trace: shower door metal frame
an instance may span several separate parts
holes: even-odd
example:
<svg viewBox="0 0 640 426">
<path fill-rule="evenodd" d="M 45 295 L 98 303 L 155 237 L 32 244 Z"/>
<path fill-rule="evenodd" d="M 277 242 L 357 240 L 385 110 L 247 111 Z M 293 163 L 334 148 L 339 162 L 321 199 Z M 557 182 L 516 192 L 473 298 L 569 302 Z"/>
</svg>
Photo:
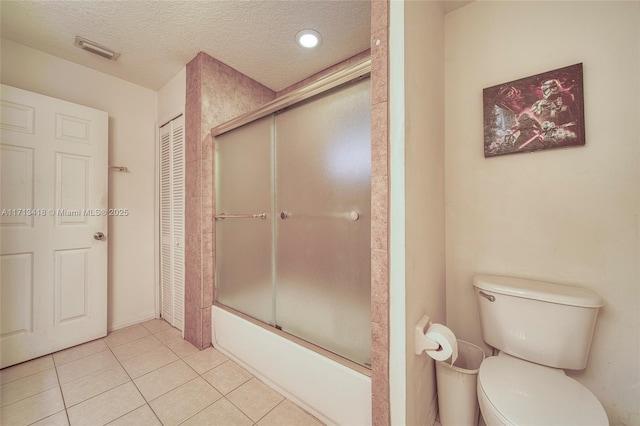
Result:
<svg viewBox="0 0 640 426">
<path fill-rule="evenodd" d="M 266 104 L 262 107 L 253 111 L 248 112 L 238 117 L 217 126 L 211 129 L 211 134 L 212 138 L 274 113 L 280 110 L 332 89 L 357 78 L 363 78 L 370 74 L 371 70 L 371 59 L 367 58 L 343 70 L 330 75 L 308 85 L 293 91 Z"/>
<path fill-rule="evenodd" d="M 215 141 L 215 137 L 278 112 L 294 105 L 343 85 L 369 77 L 371 72 L 371 59 L 367 58 L 343 70 L 330 75 L 306 86 L 295 90 L 266 104 L 257 110 L 251 111 L 211 129 L 211 135 Z M 369 364 L 364 365 L 337 354 L 331 351 L 299 337 L 281 330 L 277 325 L 266 323 L 256 319 L 233 308 L 222 304 L 214 300 L 215 305 L 270 331 L 334 360 L 352 369 L 367 375 L 371 373 Z M 229 219 L 265 219 L 263 212 L 236 212 L 232 215 L 221 212 L 214 212 L 213 221 Z M 275 238 L 272 238 L 272 249 L 275 254 Z M 276 279 L 273 275 L 272 286 L 276 286 Z M 275 275 L 275 266 L 271 271 Z M 273 301 L 275 313 L 275 297 Z M 275 220 L 272 225 L 275 229 Z"/>
</svg>

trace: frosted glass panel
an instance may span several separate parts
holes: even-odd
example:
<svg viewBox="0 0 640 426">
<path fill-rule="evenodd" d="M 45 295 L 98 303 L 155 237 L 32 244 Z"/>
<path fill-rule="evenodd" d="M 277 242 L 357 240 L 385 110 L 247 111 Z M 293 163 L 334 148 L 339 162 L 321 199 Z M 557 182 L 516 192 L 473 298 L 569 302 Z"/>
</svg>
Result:
<svg viewBox="0 0 640 426">
<path fill-rule="evenodd" d="M 286 218 L 276 217 L 276 324 L 286 331 L 361 364 L 370 363 L 370 163 L 370 80 L 366 79 L 331 91 L 286 110 L 275 117 L 276 147 L 276 213 Z"/>
<path fill-rule="evenodd" d="M 216 214 L 237 215 L 267 214 L 267 219 L 241 218 L 216 219 L 216 299 L 219 303 L 228 306 L 266 323 L 273 324 L 272 252 L 272 208 L 272 178 L 273 174 L 272 165 L 272 124 L 272 116 L 251 123 L 215 138 L 215 152 Z"/>
</svg>

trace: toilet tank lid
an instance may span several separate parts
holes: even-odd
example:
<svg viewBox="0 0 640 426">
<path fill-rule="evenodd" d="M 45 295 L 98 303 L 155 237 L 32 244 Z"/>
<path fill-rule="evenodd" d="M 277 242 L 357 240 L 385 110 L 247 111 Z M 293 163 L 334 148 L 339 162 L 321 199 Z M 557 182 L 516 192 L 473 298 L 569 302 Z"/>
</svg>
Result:
<svg viewBox="0 0 640 426">
<path fill-rule="evenodd" d="M 518 297 L 531 299 L 566 305 L 582 307 L 595 308 L 603 306 L 603 299 L 596 293 L 589 289 L 560 284 L 532 280 L 512 277 L 479 274 L 473 277 L 473 284 L 476 288 L 490 292 Z"/>
</svg>

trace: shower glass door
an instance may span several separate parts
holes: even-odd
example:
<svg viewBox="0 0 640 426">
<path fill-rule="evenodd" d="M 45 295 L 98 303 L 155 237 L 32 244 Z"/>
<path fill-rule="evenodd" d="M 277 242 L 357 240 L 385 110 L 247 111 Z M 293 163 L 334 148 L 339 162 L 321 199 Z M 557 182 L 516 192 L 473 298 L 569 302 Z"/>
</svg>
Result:
<svg viewBox="0 0 640 426">
<path fill-rule="evenodd" d="M 371 355 L 370 274 L 370 80 L 366 78 L 336 88 L 279 112 L 218 136 L 215 143 L 216 227 L 216 301 L 261 321 L 362 365 L 370 364 Z M 265 219 L 252 217 L 264 213 Z"/>
<path fill-rule="evenodd" d="M 370 363 L 371 328 L 370 313 L 370 79 L 332 90 L 287 110 L 275 117 L 276 142 L 276 211 L 279 216 L 276 220 L 276 285 L 275 310 L 276 324 L 283 330 L 361 364 Z"/>
<path fill-rule="evenodd" d="M 216 215 L 230 216 L 224 219 L 216 219 L 216 301 L 268 324 L 274 325 L 273 308 L 273 238 L 272 154 L 273 150 L 272 131 L 273 116 L 269 116 L 253 122 L 232 131 L 216 137 L 215 151 Z M 265 218 L 253 217 L 265 213 Z"/>
</svg>

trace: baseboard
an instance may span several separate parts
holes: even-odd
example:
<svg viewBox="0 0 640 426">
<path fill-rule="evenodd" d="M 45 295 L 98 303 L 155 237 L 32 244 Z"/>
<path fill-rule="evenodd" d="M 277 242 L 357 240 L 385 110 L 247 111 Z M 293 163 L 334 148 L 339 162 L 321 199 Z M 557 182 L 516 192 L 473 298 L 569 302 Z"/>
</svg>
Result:
<svg viewBox="0 0 640 426">
<path fill-rule="evenodd" d="M 110 332 L 133 325 L 141 323 L 150 320 L 155 319 L 156 315 L 155 310 L 151 310 L 134 318 L 127 319 L 127 320 L 109 323 L 107 325 L 107 331 Z"/>
</svg>

